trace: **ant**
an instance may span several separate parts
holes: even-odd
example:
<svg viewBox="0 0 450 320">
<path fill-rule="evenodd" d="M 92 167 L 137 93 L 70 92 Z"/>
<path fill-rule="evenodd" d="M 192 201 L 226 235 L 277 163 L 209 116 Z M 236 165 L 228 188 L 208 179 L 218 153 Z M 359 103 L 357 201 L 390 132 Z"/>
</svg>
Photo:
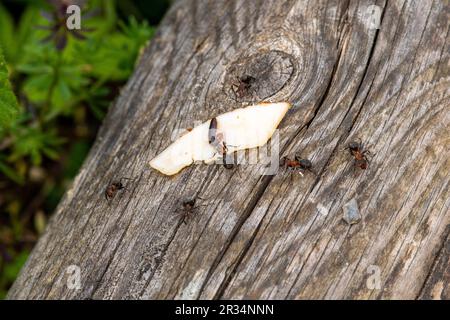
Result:
<svg viewBox="0 0 450 320">
<path fill-rule="evenodd" d="M 256 80 L 257 79 L 249 75 L 242 75 L 244 76 L 237 77 L 238 82 L 232 84 L 232 89 L 235 95 L 238 99 L 242 99 L 245 95 L 247 95 L 249 90 L 255 82 Z"/>
<path fill-rule="evenodd" d="M 227 159 L 227 155 L 228 149 L 226 142 L 224 140 L 223 133 L 219 132 L 217 132 L 217 120 L 215 117 L 211 119 L 209 128 L 208 133 L 208 138 L 209 144 L 213 145 L 216 149 L 222 156 L 223 166 L 227 169 L 231 169 L 235 166 L 231 163 L 228 163 Z"/>
<path fill-rule="evenodd" d="M 125 189 L 126 188 L 124 184 L 123 185 L 122 180 L 131 180 L 133 179 L 129 178 L 122 177 L 119 181 L 115 181 L 109 184 L 105 191 L 105 197 L 108 201 L 114 198 L 119 190 Z"/>
<path fill-rule="evenodd" d="M 303 175 L 302 171 L 308 171 L 314 174 L 316 174 L 315 173 L 312 168 L 312 164 L 310 160 L 301 158 L 299 155 L 295 155 L 294 160 L 292 160 L 287 157 L 283 157 L 280 165 L 290 169 L 294 170 L 298 169 L 300 174 Z"/>
<path fill-rule="evenodd" d="M 181 208 L 179 208 L 174 212 L 179 212 L 181 211 L 180 215 L 181 217 L 182 223 L 187 224 L 188 220 L 190 220 L 193 216 L 195 212 L 194 212 L 198 207 L 207 206 L 205 203 L 205 205 L 201 205 L 195 206 L 197 198 L 193 198 L 193 199 L 183 201 L 182 204 Z M 205 199 L 198 197 L 198 199 L 205 200 Z"/>
<path fill-rule="evenodd" d="M 215 117 L 211 119 L 209 128 L 208 133 L 208 138 L 209 144 L 216 144 L 216 139 L 222 139 L 223 137 L 224 136 L 220 133 L 217 133 L 217 120 Z"/>
<path fill-rule="evenodd" d="M 361 139 L 356 140 L 358 141 L 353 141 L 349 143 L 346 149 L 348 149 L 355 160 L 355 166 L 358 167 L 363 170 L 367 169 L 369 162 L 370 162 L 368 157 L 372 157 L 373 155 L 370 150 L 364 148 L 363 143 L 362 145 Z"/>
<path fill-rule="evenodd" d="M 225 142 L 223 140 L 221 148 L 222 158 L 223 166 L 227 169 L 232 169 L 234 168 L 233 159 L 230 163 L 227 156 L 228 148 Z"/>
</svg>

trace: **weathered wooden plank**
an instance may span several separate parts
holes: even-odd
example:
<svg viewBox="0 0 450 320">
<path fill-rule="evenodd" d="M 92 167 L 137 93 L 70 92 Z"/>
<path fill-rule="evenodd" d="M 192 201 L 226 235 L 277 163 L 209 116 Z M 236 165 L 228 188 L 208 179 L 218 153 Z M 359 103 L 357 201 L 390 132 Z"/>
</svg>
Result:
<svg viewBox="0 0 450 320">
<path fill-rule="evenodd" d="M 432 270 L 429 275 L 425 284 L 421 291 L 420 295 L 420 299 L 448 300 L 450 299 L 450 232 L 447 231 L 448 236 L 443 242 L 442 248 L 436 258 Z"/>
<path fill-rule="evenodd" d="M 81 171 L 63 200 L 9 294 L 9 298 L 332 298 L 417 298 L 432 267 L 433 259 L 447 237 L 450 218 L 449 167 L 450 106 L 449 81 L 449 3 L 441 1 L 205 1 L 177 1 L 163 22 L 155 38 L 145 52 L 135 73 L 110 111 L 94 146 Z M 258 100 L 289 101 L 295 104 L 279 129 L 281 156 L 298 152 L 313 161 L 318 175 L 290 176 L 281 172 L 275 176 L 260 176 L 260 166 L 240 166 L 239 172 L 218 166 L 195 165 L 172 177 L 165 177 L 148 168 L 148 161 L 167 146 L 175 130 Z M 345 145 L 357 137 L 372 145 L 371 150 L 376 153 L 367 170 L 355 170 Z M 207 198 L 194 220 L 184 226 L 175 212 L 182 201 L 197 195 Z M 342 220 L 342 206 L 352 198 L 356 198 L 363 217 L 359 224 L 348 226 Z M 110 202 L 104 200 L 103 192 L 110 181 L 121 177 L 137 178 Z M 256 75 L 254 90 L 244 97 L 235 96 L 232 89 L 237 77 L 247 74 Z M 81 285 L 78 290 L 67 287 L 72 264 L 80 269 Z M 381 10 L 381 26 L 377 30 L 367 17 L 368 10 Z"/>
<path fill-rule="evenodd" d="M 230 279 L 222 297 L 354 298 L 395 297 L 413 298 L 417 295 L 437 248 L 443 240 L 441 236 L 449 222 L 448 157 L 438 158 L 440 153 L 448 154 L 449 123 L 448 74 L 448 58 L 442 60 L 442 55 L 448 53 L 447 23 L 442 23 L 449 14 L 438 3 L 408 1 L 403 3 L 391 3 L 384 11 L 383 21 L 364 78 L 350 109 L 351 123 L 346 127 L 346 119 L 342 120 L 342 129 L 349 131 L 348 137 L 360 137 L 373 146 L 373 151 L 377 153 L 369 170 L 363 174 L 351 171 L 341 143 L 336 145 L 335 153 L 327 157 L 326 175 L 314 184 L 305 180 L 305 193 L 291 187 L 287 179 L 273 182 L 260 201 L 257 211 L 264 215 L 263 222 L 247 221 L 250 230 L 258 222 L 259 229 L 252 242 Z M 333 87 L 342 92 L 333 82 L 327 99 L 303 137 L 299 138 L 293 149 L 302 150 L 319 164 L 323 153 L 321 146 L 348 136 L 324 133 L 321 122 L 330 123 L 337 118 L 333 110 L 350 107 L 348 103 L 341 104 L 333 93 Z M 357 199 L 364 216 L 363 223 L 348 228 L 341 219 L 343 204 L 353 197 Z M 379 288 L 367 285 L 368 278 L 380 271 Z M 316 209 L 318 204 L 328 209 L 328 215 L 322 215 Z M 354 50 L 350 44 L 342 55 L 352 57 Z M 234 257 L 221 260 L 229 268 Z M 354 26 L 355 32 L 360 33 L 359 26 Z M 229 253 L 244 249 L 236 248 Z"/>
</svg>

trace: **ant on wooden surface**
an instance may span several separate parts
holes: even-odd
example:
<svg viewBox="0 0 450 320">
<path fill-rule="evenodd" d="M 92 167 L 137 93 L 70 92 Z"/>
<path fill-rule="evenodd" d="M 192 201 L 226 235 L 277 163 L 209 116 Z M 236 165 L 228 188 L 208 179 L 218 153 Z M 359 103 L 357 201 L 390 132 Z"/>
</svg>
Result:
<svg viewBox="0 0 450 320">
<path fill-rule="evenodd" d="M 241 99 L 247 95 L 252 86 L 255 82 L 256 80 L 257 79 L 249 75 L 244 75 L 242 76 L 237 76 L 237 83 L 232 83 L 232 89 L 236 97 L 236 98 Z"/>
<path fill-rule="evenodd" d="M 209 128 L 208 133 L 208 138 L 209 144 L 213 145 L 217 151 L 218 152 L 222 155 L 223 166 L 227 169 L 233 169 L 234 165 L 233 164 L 228 162 L 227 151 L 228 153 L 228 148 L 226 143 L 224 140 L 223 133 L 221 132 L 217 132 L 217 120 L 215 117 L 211 119 Z"/>
<path fill-rule="evenodd" d="M 303 175 L 303 172 L 308 171 L 316 175 L 316 174 L 312 168 L 312 164 L 310 160 L 302 158 L 301 157 L 300 155 L 296 154 L 293 160 L 287 157 L 283 157 L 281 161 L 280 166 L 284 167 L 286 169 L 290 169 L 294 171 L 297 170 L 299 171 L 299 174 Z"/>
<path fill-rule="evenodd" d="M 365 149 L 363 144 L 362 143 L 361 139 L 358 139 L 355 141 L 350 142 L 346 148 L 347 149 L 349 149 L 350 153 L 354 158 L 355 162 L 355 166 L 358 167 L 363 170 L 367 169 L 369 162 L 370 162 L 368 157 L 372 157 L 373 155 L 371 151 L 367 149 Z"/>
<path fill-rule="evenodd" d="M 108 185 L 108 186 L 105 191 L 105 197 L 108 201 L 112 199 L 116 196 L 117 192 L 123 189 L 126 189 L 126 187 L 123 183 L 122 180 L 132 180 L 131 178 L 127 178 L 123 177 L 118 181 L 114 181 Z"/>
<path fill-rule="evenodd" d="M 206 199 L 199 197 L 191 199 L 187 200 L 186 200 L 182 202 L 182 206 L 175 211 L 176 212 L 182 212 L 178 215 L 181 217 L 182 223 L 187 224 L 187 223 L 194 215 L 197 208 L 205 206 L 209 206 L 207 205 L 209 204 L 199 205 L 196 206 L 196 203 L 197 199 L 204 200 L 210 199 L 208 198 Z"/>
</svg>

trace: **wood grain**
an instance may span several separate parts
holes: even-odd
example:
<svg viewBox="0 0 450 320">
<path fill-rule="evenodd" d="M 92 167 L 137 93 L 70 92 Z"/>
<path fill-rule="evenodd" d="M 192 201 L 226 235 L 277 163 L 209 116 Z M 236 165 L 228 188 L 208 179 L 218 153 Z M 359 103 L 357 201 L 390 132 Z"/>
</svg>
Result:
<svg viewBox="0 0 450 320">
<path fill-rule="evenodd" d="M 428 298 L 429 283 L 448 282 L 448 263 L 434 261 L 448 244 L 450 217 L 450 106 L 449 37 L 450 6 L 448 1 L 256 1 L 191 1 L 175 2 L 142 57 L 136 71 L 111 108 L 89 155 L 71 188 L 65 196 L 8 295 L 9 299 L 190 299 L 253 298 L 285 299 L 322 298 L 333 299 Z M 274 176 L 259 174 L 260 165 L 242 165 L 230 171 L 218 166 L 193 165 L 172 178 L 163 176 L 148 168 L 148 162 L 168 145 L 176 131 L 260 99 L 271 101 L 290 101 L 294 106 L 279 127 L 281 157 L 298 152 L 311 160 L 318 175 L 293 176 L 283 171 Z M 356 169 L 345 145 L 359 137 L 375 154 L 366 171 Z M 194 218 L 185 226 L 175 212 L 183 201 L 196 196 L 205 197 Z M 356 198 L 363 218 L 360 223 L 350 226 L 342 220 L 342 207 L 352 198 Z M 232 89 L 236 78 L 250 73 L 258 79 L 251 92 L 241 98 Z M 104 199 L 104 190 L 110 182 L 121 177 L 135 177 L 110 203 Z M 80 267 L 81 289 L 68 289 L 67 282 L 71 276 L 67 268 L 72 265 Z M 366 13 L 380 9 L 381 21 L 379 29 L 373 27 Z"/>
<path fill-rule="evenodd" d="M 439 255 L 436 255 L 435 262 L 427 280 L 424 285 L 421 291 L 420 298 L 422 299 L 445 300 L 450 300 L 450 267 L 449 269 L 450 261 L 450 234 L 447 230 L 448 235 L 446 240 L 442 242 L 442 247 L 439 251 Z M 450 228 L 448 225 L 446 229 Z"/>
</svg>

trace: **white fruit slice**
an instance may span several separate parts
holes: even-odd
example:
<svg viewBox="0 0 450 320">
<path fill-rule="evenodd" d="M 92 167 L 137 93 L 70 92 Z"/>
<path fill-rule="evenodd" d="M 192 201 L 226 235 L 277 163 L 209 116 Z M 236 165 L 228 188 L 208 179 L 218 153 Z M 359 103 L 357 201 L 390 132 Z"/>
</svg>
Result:
<svg viewBox="0 0 450 320">
<path fill-rule="evenodd" d="M 262 103 L 244 108 L 240 108 L 217 116 L 217 132 L 222 132 L 228 148 L 228 153 L 251 148 L 260 147 L 266 144 L 273 134 L 291 105 L 285 101 L 278 103 Z M 208 135 L 210 119 L 190 131 L 176 140 L 150 162 L 150 166 L 166 175 L 172 175 L 177 173 L 185 167 L 190 165 L 195 161 L 203 161 L 207 163 L 213 162 L 222 156 L 213 146 L 209 144 Z"/>
</svg>

